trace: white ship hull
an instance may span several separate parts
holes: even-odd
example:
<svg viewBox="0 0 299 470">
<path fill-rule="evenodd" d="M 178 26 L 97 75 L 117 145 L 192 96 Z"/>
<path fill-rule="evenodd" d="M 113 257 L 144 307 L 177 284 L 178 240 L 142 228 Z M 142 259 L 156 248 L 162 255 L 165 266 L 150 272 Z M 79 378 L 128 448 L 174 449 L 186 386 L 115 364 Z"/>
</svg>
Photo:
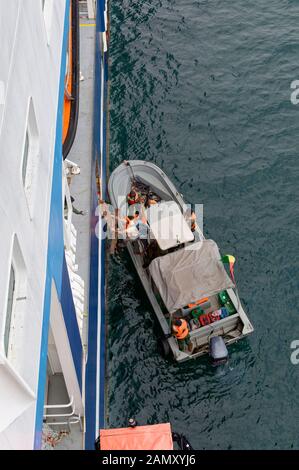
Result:
<svg viewBox="0 0 299 470">
<path fill-rule="evenodd" d="M 78 228 L 71 201 L 70 172 L 78 170 L 77 162 L 63 162 L 62 139 L 66 68 L 68 57 L 71 5 L 70 0 L 25 0 L 12 0 L 0 4 L 1 73 L 0 78 L 0 206 L 1 228 L 0 261 L 0 449 L 29 449 L 52 448 L 46 443 L 49 430 L 56 436 L 64 430 L 73 435 L 68 441 L 77 449 L 92 448 L 103 412 L 102 395 L 94 390 L 100 389 L 100 377 L 103 361 L 91 360 L 100 355 L 102 302 L 101 294 L 104 280 L 100 273 L 102 269 L 101 245 L 95 235 L 96 220 L 93 216 L 97 204 L 96 159 L 91 130 L 84 157 L 90 161 L 88 183 L 91 198 L 85 204 L 88 246 L 90 237 L 94 245 L 84 267 L 79 263 L 83 256 L 78 238 Z M 107 75 L 101 74 L 94 78 L 89 68 L 85 75 L 91 74 L 82 93 L 83 99 L 93 100 L 93 79 L 100 82 L 103 89 L 107 84 Z M 102 67 L 106 57 L 98 53 L 102 43 L 106 41 L 105 24 L 101 24 L 105 5 L 101 4 L 98 8 L 97 27 L 103 31 L 97 47 L 98 67 Z M 89 303 L 94 310 L 92 317 L 97 326 L 97 332 L 90 340 L 87 336 Z M 94 40 L 88 44 L 92 59 L 85 67 L 92 67 L 95 55 Z M 103 114 L 103 95 L 96 94 L 97 105 Z M 82 20 L 90 27 L 95 38 L 95 20 Z M 93 122 L 92 101 L 88 111 L 89 122 Z M 92 276 L 99 278 L 96 287 L 89 275 L 90 262 Z M 103 127 L 98 129 L 100 141 L 105 140 Z M 73 161 L 76 157 L 75 150 L 69 156 Z M 90 217 L 94 223 L 90 234 Z M 94 182 L 90 190 L 91 174 Z M 82 205 L 78 198 L 76 205 Z"/>
</svg>

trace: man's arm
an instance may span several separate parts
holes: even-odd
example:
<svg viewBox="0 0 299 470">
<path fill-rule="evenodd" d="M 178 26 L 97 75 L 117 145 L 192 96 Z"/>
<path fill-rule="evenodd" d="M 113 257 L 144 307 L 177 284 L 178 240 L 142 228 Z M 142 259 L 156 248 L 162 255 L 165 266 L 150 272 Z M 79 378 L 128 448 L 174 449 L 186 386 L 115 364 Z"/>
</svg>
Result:
<svg viewBox="0 0 299 470">
<path fill-rule="evenodd" d="M 72 207 L 74 214 L 80 215 L 84 215 L 84 211 L 80 210 L 82 211 L 80 211 L 73 206 Z"/>
</svg>

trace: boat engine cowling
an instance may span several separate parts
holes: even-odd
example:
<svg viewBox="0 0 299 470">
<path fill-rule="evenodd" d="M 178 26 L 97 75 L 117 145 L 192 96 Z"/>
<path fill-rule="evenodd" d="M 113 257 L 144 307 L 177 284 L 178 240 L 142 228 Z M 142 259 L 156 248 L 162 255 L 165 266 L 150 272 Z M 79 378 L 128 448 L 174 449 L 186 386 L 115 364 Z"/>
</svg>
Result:
<svg viewBox="0 0 299 470">
<path fill-rule="evenodd" d="M 220 336 L 214 336 L 210 338 L 209 347 L 209 352 L 213 366 L 217 366 L 223 364 L 224 364 L 228 361 L 228 357 L 229 357 L 227 348 L 225 343 L 222 337 Z"/>
</svg>

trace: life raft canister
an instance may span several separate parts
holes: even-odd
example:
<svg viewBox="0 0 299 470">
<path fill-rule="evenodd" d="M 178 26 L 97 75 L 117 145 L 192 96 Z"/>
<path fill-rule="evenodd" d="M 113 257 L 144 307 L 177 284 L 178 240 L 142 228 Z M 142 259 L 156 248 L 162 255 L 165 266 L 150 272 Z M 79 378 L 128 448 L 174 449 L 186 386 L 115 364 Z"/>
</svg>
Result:
<svg viewBox="0 0 299 470">
<path fill-rule="evenodd" d="M 188 325 L 187 324 L 186 320 L 182 319 L 181 322 L 183 323 L 179 326 L 175 325 L 173 325 L 173 330 L 177 339 L 180 340 L 184 339 L 189 333 Z"/>
</svg>

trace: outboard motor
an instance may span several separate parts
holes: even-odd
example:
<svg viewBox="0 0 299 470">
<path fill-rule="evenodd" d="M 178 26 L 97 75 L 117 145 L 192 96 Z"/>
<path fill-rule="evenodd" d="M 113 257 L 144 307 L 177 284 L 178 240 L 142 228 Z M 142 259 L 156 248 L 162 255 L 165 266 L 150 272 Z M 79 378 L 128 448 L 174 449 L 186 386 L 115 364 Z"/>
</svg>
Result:
<svg viewBox="0 0 299 470">
<path fill-rule="evenodd" d="M 228 360 L 228 351 L 225 343 L 222 337 L 220 336 L 213 336 L 210 338 L 209 347 L 209 353 L 212 361 L 212 365 L 215 366 L 222 365 L 220 364 L 225 364 Z"/>
</svg>

